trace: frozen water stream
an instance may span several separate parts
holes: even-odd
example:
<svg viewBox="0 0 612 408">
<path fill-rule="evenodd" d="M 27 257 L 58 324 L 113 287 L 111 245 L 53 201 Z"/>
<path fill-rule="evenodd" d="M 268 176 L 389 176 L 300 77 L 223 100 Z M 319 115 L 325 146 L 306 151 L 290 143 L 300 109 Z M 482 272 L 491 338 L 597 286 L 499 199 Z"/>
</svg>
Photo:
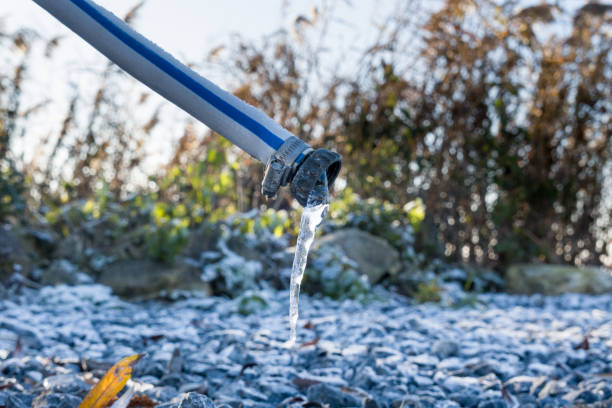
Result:
<svg viewBox="0 0 612 408">
<path fill-rule="evenodd" d="M 295 345 L 296 337 L 296 331 L 298 316 L 298 308 L 300 287 L 306 266 L 308 253 L 313 243 L 316 231 L 318 227 L 324 220 L 329 207 L 329 197 L 327 180 L 324 174 L 321 180 L 310 194 L 307 205 L 303 210 L 301 218 L 294 259 L 292 267 L 290 283 L 290 311 L 289 315 L 290 329 L 290 338 L 287 344 L 290 348 Z"/>
</svg>

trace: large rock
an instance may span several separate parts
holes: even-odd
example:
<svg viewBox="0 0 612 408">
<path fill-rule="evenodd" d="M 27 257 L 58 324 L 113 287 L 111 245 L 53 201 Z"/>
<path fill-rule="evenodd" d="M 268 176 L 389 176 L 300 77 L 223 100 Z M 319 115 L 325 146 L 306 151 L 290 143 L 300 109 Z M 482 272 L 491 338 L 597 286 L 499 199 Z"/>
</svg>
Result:
<svg viewBox="0 0 612 408">
<path fill-rule="evenodd" d="M 102 271 L 99 278 L 99 282 L 112 288 L 115 293 L 121 296 L 142 296 L 155 295 L 162 291 L 169 291 L 177 289 L 184 290 L 196 290 L 210 294 L 210 286 L 199 278 L 201 273 L 199 269 L 179 259 L 173 266 L 144 259 L 142 260 L 124 260 L 113 263 Z"/>
<path fill-rule="evenodd" d="M 57 234 L 51 231 L 41 229 L 29 228 L 25 230 L 25 238 L 32 242 L 33 246 L 41 255 L 47 256 L 51 256 L 57 245 L 58 239 Z"/>
<path fill-rule="evenodd" d="M 53 258 L 60 259 L 65 259 L 76 265 L 84 265 L 86 262 L 86 258 L 84 254 L 85 250 L 85 241 L 78 233 L 73 233 L 59 240 L 58 244 L 56 246 L 53 254 Z"/>
<path fill-rule="evenodd" d="M 31 268 L 31 261 L 26 248 L 23 244 L 21 240 L 15 232 L 7 227 L 0 226 L 0 281 L 4 280 L 11 276 L 14 272 L 20 272 L 25 276 L 29 275 Z"/>
<path fill-rule="evenodd" d="M 603 268 L 589 267 L 576 267 L 561 265 L 518 264 L 512 266 L 507 270 L 505 278 L 507 290 L 514 293 L 529 294 L 538 293 L 548 295 L 556 295 L 566 293 L 578 293 L 595 294 L 612 293 L 612 270 Z"/>
<path fill-rule="evenodd" d="M 51 262 L 51 263 L 42 273 L 40 281 L 41 285 L 54 285 L 63 284 L 72 285 L 93 283 L 92 278 L 82 272 L 72 263 L 65 259 L 58 259 Z"/>
<path fill-rule="evenodd" d="M 345 229 L 330 234 L 315 242 L 315 249 L 324 246 L 336 246 L 342 249 L 345 255 L 354 261 L 357 265 L 360 272 L 367 275 L 369 282 L 372 284 L 379 282 L 386 273 L 393 275 L 399 270 L 401 265 L 398 251 L 384 240 L 368 233 L 357 229 Z"/>
</svg>

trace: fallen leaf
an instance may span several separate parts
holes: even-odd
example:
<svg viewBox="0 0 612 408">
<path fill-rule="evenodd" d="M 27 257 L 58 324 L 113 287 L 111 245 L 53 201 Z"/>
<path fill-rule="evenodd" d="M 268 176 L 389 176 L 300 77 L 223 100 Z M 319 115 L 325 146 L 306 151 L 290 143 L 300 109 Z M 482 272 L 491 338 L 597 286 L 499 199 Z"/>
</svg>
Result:
<svg viewBox="0 0 612 408">
<path fill-rule="evenodd" d="M 123 359 L 110 368 L 99 382 L 88 393 L 79 406 L 79 408 L 103 408 L 122 390 L 127 382 L 130 378 L 132 373 L 132 367 L 143 355 L 133 355 Z"/>
<path fill-rule="evenodd" d="M 125 391 L 123 393 L 120 398 L 119 398 L 114 402 L 110 408 L 127 408 L 135 394 L 135 389 L 134 387 L 130 385 L 131 381 L 128 381 L 127 387 Z"/>
<path fill-rule="evenodd" d="M 590 346 L 589 342 L 588 337 L 585 336 L 582 341 L 582 342 L 575 346 L 574 349 L 576 350 L 580 349 L 589 350 Z"/>
<path fill-rule="evenodd" d="M 304 325 L 304 329 L 311 330 L 313 327 L 313 325 L 311 321 L 309 321 Z"/>
<path fill-rule="evenodd" d="M 127 406 L 130 407 L 144 407 L 148 408 L 150 407 L 154 407 L 158 404 L 157 403 L 151 399 L 151 398 L 144 394 L 140 394 L 142 395 L 135 395 L 130 402 L 131 403 Z"/>
<path fill-rule="evenodd" d="M 501 394 L 502 398 L 512 405 L 514 404 L 514 398 L 506 388 L 502 386 L 501 390 Z"/>
<path fill-rule="evenodd" d="M 104 408 L 112 408 L 115 403 L 116 402 L 120 399 L 115 395 L 105 406 L 104 404 Z"/>
<path fill-rule="evenodd" d="M 6 389 L 14 386 L 16 384 L 12 382 L 8 382 L 10 383 L 0 384 L 0 390 Z"/>
<path fill-rule="evenodd" d="M 21 337 L 19 336 L 16 341 L 11 357 L 15 357 L 22 353 L 22 344 Z"/>
<path fill-rule="evenodd" d="M 147 337 L 144 338 L 145 342 L 145 343 L 149 341 L 157 341 L 163 339 L 165 336 L 162 334 L 157 334 L 155 335 L 154 335 Z"/>
<path fill-rule="evenodd" d="M 321 337 L 317 337 L 311 341 L 306 342 L 300 345 L 300 348 L 316 345 L 319 342 L 320 338 Z"/>
<path fill-rule="evenodd" d="M 603 378 L 612 378 L 612 373 L 598 373 L 600 374 L 595 374 L 595 376 Z"/>
<path fill-rule="evenodd" d="M 114 396 L 105 406 L 104 404 L 104 408 L 112 408 L 113 404 L 120 399 L 116 396 Z"/>
</svg>

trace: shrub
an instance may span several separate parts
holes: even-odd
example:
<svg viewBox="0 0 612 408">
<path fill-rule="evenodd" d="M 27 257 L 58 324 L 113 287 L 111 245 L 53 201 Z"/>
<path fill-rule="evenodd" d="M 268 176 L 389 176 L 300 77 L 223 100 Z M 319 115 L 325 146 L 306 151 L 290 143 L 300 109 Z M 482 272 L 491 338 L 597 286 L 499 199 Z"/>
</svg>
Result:
<svg viewBox="0 0 612 408">
<path fill-rule="evenodd" d="M 14 168 L 13 162 L 6 160 L 2 160 L 0 157 L 0 221 L 4 220 L 9 216 L 22 216 L 25 209 L 24 193 L 26 189 L 24 176 Z"/>
<path fill-rule="evenodd" d="M 303 281 L 303 288 L 305 292 L 311 295 L 321 295 L 340 300 L 349 298 L 353 299 L 366 300 L 371 292 L 371 288 L 366 276 L 359 273 L 354 262 L 344 255 L 340 249 L 334 248 L 321 247 L 310 260 L 310 264 L 307 268 Z"/>
<path fill-rule="evenodd" d="M 173 261 L 176 255 L 178 255 L 188 240 L 190 223 L 186 213 L 185 206 L 179 205 L 171 209 L 166 203 L 156 203 L 153 208 L 151 214 L 151 222 L 145 226 L 145 232 L 144 237 L 146 244 L 148 253 L 153 259 L 169 263 Z"/>
<path fill-rule="evenodd" d="M 428 283 L 418 283 L 417 291 L 413 294 L 413 298 L 419 303 L 434 302 L 439 302 L 441 299 L 441 292 L 442 290 L 434 280 Z"/>
<path fill-rule="evenodd" d="M 324 231 L 330 231 L 341 228 L 357 228 L 384 239 L 396 248 L 400 253 L 401 259 L 407 263 L 419 265 L 426 261 L 426 254 L 417 253 L 415 249 L 417 242 L 417 232 L 421 231 L 422 225 L 425 215 L 425 209 L 422 201 L 417 199 L 402 205 L 380 200 L 375 198 L 362 199 L 348 187 L 335 197 L 330 204 L 329 222 L 323 225 Z M 436 254 L 427 254 L 434 258 Z"/>
<path fill-rule="evenodd" d="M 209 263 L 203 266 L 202 280 L 211 284 L 214 293 L 218 295 L 224 295 L 232 297 L 236 297 L 247 290 L 257 289 L 259 284 L 259 280 L 262 270 L 262 264 L 257 261 L 247 259 L 228 248 L 227 242 L 232 235 L 231 231 L 226 227 L 224 227 L 222 237 L 218 244 L 219 252 L 216 251 L 203 254 Z"/>
<path fill-rule="evenodd" d="M 255 292 L 248 291 L 240 297 L 238 305 L 238 312 L 243 315 L 248 315 L 259 312 L 267 307 L 268 305 L 265 299 L 261 296 Z"/>
</svg>

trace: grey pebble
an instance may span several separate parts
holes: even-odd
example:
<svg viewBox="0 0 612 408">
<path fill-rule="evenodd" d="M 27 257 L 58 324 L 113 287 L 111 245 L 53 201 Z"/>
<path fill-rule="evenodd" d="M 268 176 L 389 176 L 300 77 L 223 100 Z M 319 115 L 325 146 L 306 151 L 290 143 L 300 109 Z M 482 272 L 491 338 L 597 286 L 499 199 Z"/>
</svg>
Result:
<svg viewBox="0 0 612 408">
<path fill-rule="evenodd" d="M 101 285 L 60 286 L 37 289 L 24 288 L 22 293 L 0 301 L 0 387 L 0 406 L 69 405 L 81 400 L 91 387 L 91 380 L 98 379 L 119 359 L 135 353 L 147 354 L 134 368 L 133 382 L 162 408 L 201 406 L 259 407 L 338 406 L 361 407 L 457 407 L 492 408 L 512 406 L 554 407 L 575 404 L 605 404 L 612 396 L 612 379 L 598 374 L 610 372 L 612 357 L 608 347 L 612 342 L 612 297 L 579 295 L 550 296 L 478 295 L 478 306 L 456 309 L 442 305 L 417 305 L 386 291 L 381 299 L 367 304 L 301 296 L 299 330 L 298 347 L 289 350 L 282 345 L 287 338 L 287 291 L 262 290 L 258 292 L 268 307 L 247 317 L 236 313 L 237 301 L 182 294 L 171 302 L 147 301 L 122 301 Z M 588 333 L 590 350 L 574 349 Z M 455 290 L 452 296 L 464 296 Z"/>
<path fill-rule="evenodd" d="M 478 408 L 507 408 L 508 406 L 507 402 L 504 399 L 500 398 L 496 398 L 498 399 L 494 399 L 480 402 L 477 407 Z"/>
<path fill-rule="evenodd" d="M 336 407 L 356 407 L 361 405 L 361 400 L 355 396 L 345 393 L 338 387 L 328 385 L 323 383 L 313 385 L 308 388 L 307 396 L 309 401 L 321 403 Z"/>
<path fill-rule="evenodd" d="M 77 408 L 81 401 L 81 399 L 69 394 L 59 393 L 43 393 L 33 400 L 32 408 Z"/>
<path fill-rule="evenodd" d="M 213 401 L 208 397 L 204 395 L 192 392 L 188 392 L 190 393 L 185 394 L 181 400 L 179 404 L 179 408 L 215 408 Z"/>
</svg>

